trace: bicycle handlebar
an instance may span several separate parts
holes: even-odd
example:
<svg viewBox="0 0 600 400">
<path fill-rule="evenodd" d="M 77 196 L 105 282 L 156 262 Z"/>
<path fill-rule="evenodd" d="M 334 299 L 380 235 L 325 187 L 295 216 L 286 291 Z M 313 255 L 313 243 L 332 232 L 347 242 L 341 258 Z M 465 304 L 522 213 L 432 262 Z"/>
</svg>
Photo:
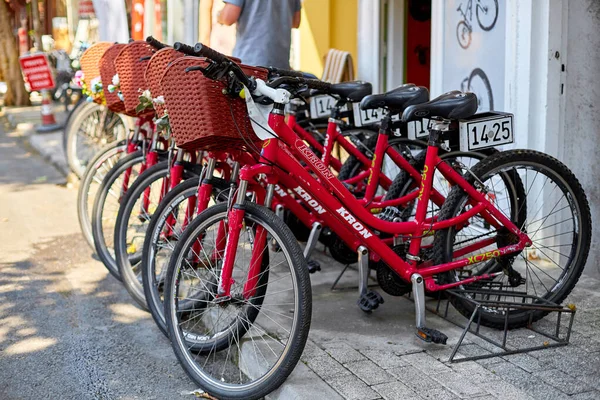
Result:
<svg viewBox="0 0 600 400">
<path fill-rule="evenodd" d="M 198 43 L 194 46 L 194 50 L 197 56 L 205 57 L 210 59 L 218 63 L 221 63 L 231 61 L 228 57 L 217 51 L 201 43 Z"/>
<path fill-rule="evenodd" d="M 159 41 L 153 37 L 152 36 L 148 36 L 146 39 L 146 42 L 158 50 L 159 50 L 169 46 Z"/>
<path fill-rule="evenodd" d="M 175 50 L 191 56 L 198 56 L 195 52 L 194 47 L 180 42 L 176 42 L 173 46 Z"/>
</svg>

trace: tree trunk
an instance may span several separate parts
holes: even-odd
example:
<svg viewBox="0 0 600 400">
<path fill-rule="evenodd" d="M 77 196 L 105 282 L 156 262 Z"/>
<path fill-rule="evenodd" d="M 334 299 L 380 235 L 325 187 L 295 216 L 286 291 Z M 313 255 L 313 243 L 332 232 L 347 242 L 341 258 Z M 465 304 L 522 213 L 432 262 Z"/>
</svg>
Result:
<svg viewBox="0 0 600 400">
<path fill-rule="evenodd" d="M 41 30 L 41 26 L 39 14 L 39 9 L 38 0 L 31 0 L 31 5 L 33 25 L 33 32 L 36 44 L 37 51 L 43 52 L 44 50 L 42 40 Z"/>
<path fill-rule="evenodd" d="M 12 26 L 9 13 L 8 4 L 4 1 L 0 1 L 0 68 L 3 77 L 7 85 L 7 91 L 4 98 L 4 106 L 17 105 L 21 106 L 30 104 L 29 95 L 25 89 L 19 63 L 19 54 L 16 39 L 12 33 Z"/>
</svg>

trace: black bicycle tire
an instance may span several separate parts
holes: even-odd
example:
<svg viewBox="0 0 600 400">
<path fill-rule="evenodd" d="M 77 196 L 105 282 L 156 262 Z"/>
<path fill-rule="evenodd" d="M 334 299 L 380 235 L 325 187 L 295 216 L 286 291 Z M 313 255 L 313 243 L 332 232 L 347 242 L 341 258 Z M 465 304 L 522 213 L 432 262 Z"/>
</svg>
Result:
<svg viewBox="0 0 600 400">
<path fill-rule="evenodd" d="M 480 8 L 478 4 L 476 7 L 476 16 L 478 23 L 480 27 L 483 31 L 491 31 L 494 27 L 497 21 L 498 17 L 499 9 L 498 4 L 498 0 L 493 0 L 495 7 L 495 16 L 493 21 L 491 25 L 484 27 L 479 17 L 479 10 Z"/>
<path fill-rule="evenodd" d="M 137 278 L 130 276 L 131 266 L 127 251 L 127 245 L 123 243 L 123 239 L 127 239 L 128 224 L 135 205 L 140 197 L 148 187 L 157 181 L 163 179 L 169 175 L 169 165 L 168 161 L 162 161 L 144 171 L 133 183 L 128 189 L 120 204 L 119 211 L 116 219 L 114 233 L 114 244 L 115 260 L 124 286 L 132 297 L 144 310 L 148 310 L 144 291 L 142 285 L 136 286 Z M 184 180 L 197 176 L 184 166 L 182 177 Z M 136 279 L 135 283 L 132 279 Z"/>
<path fill-rule="evenodd" d="M 106 157 L 107 153 L 116 152 L 119 154 L 126 151 L 126 141 L 113 142 L 106 145 L 90 162 L 80 181 L 78 190 L 77 203 L 78 220 L 82 233 L 88 244 L 94 250 L 94 245 L 92 232 L 90 212 L 88 205 L 89 188 L 94 178 L 94 173 L 99 170 L 97 164 L 101 159 Z"/>
<path fill-rule="evenodd" d="M 524 164 L 536 162 L 554 173 L 571 192 L 578 209 L 577 214 L 580 218 L 581 234 L 580 249 L 578 253 L 578 259 L 570 270 L 571 274 L 564 280 L 564 284 L 559 289 L 552 288 L 550 292 L 555 296 L 540 296 L 558 304 L 565 299 L 575 286 L 583 272 L 590 248 L 592 231 L 591 222 L 591 215 L 588 200 L 581 185 L 573 173 L 562 163 L 556 159 L 546 154 L 531 150 L 510 150 L 488 157 L 474 167 L 472 172 L 481 179 L 485 179 L 485 175 L 496 169 L 519 161 Z M 504 328 L 505 318 L 508 318 L 508 328 L 513 329 L 525 326 L 542 318 L 548 314 L 548 310 L 528 311 L 500 317 L 481 309 L 479 316 L 482 325 L 499 329 Z M 434 261 L 436 265 L 446 262 L 452 257 L 451 250 L 448 250 L 448 243 L 453 242 L 453 229 L 449 228 L 436 232 L 433 245 Z M 463 200 L 465 195 L 460 188 L 454 188 L 448 197 L 439 215 L 440 220 L 448 219 L 455 213 L 456 209 Z M 470 317 L 473 311 L 473 304 L 456 296 L 450 296 L 452 304 L 462 314 Z M 443 279 L 447 282 L 452 282 L 456 277 L 451 273 L 446 273 Z M 468 180 L 472 182 L 473 178 L 469 176 Z"/>
<path fill-rule="evenodd" d="M 145 157 L 142 151 L 137 151 L 121 159 L 113 169 L 112 172 L 106 175 L 97 193 L 94 201 L 94 205 L 92 213 L 92 230 L 94 241 L 94 246 L 98 257 L 113 276 L 120 281 L 121 279 L 116 262 L 110 253 L 104 239 L 104 234 L 102 224 L 102 217 L 104 204 L 111 186 L 127 168 L 140 164 L 140 165 L 145 161 Z"/>
<path fill-rule="evenodd" d="M 293 341 L 288 352 L 283 355 L 284 359 L 277 371 L 273 372 L 260 386 L 244 391 L 231 392 L 217 387 L 202 378 L 188 365 L 188 361 L 180 345 L 179 333 L 172 322 L 173 317 L 171 304 L 174 281 L 177 269 L 177 257 L 172 257 L 167 274 L 166 291 L 169 304 L 165 304 L 165 311 L 169 333 L 174 351 L 182 367 L 191 379 L 198 384 L 208 393 L 223 400 L 232 399 L 260 399 L 280 387 L 296 366 L 304 349 L 310 328 L 310 317 L 312 310 L 312 299 L 310 281 L 306 261 L 299 246 L 292 233 L 274 213 L 266 208 L 246 201 L 244 205 L 246 213 L 252 215 L 260 222 L 265 225 L 269 225 L 273 232 L 283 241 L 282 246 L 289 256 L 298 288 L 297 295 L 299 306 L 295 315 L 297 319 L 294 332 L 289 339 Z M 227 204 L 218 204 L 204 211 L 192 222 L 197 229 L 202 223 L 215 215 L 226 214 L 227 210 Z M 179 249 L 185 247 L 185 241 L 183 237 L 177 245 Z M 185 232 L 191 235 L 195 229 L 191 227 Z"/>
</svg>

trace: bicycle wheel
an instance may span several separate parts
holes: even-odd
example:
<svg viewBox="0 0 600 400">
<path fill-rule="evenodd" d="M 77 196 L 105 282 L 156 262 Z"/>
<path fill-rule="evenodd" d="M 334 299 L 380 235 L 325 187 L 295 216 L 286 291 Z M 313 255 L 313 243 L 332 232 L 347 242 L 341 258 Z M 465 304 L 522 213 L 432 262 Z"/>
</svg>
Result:
<svg viewBox="0 0 600 400">
<path fill-rule="evenodd" d="M 142 173 L 129 188 L 120 205 L 114 228 L 114 245 L 115 259 L 123 284 L 135 301 L 144 309 L 148 309 L 143 289 L 141 271 L 142 249 L 147 230 L 151 220 L 162 199 L 167 193 L 170 184 L 168 176 L 170 168 L 167 160 L 153 166 Z M 189 166 L 184 168 L 182 179 L 189 179 L 196 175 L 190 171 Z"/>
<path fill-rule="evenodd" d="M 492 279 L 456 287 L 456 291 L 483 287 L 504 290 L 508 301 L 515 301 L 518 297 L 510 298 L 510 292 L 523 292 L 559 304 L 564 300 L 574 287 L 583 271 L 589 250 L 591 238 L 591 218 L 588 201 L 579 182 L 569 169 L 559 161 L 543 153 L 530 150 L 510 150 L 488 157 L 473 168 L 472 172 L 490 189 L 489 196 L 500 209 L 527 234 L 533 242 L 532 246 L 518 253 L 497 258 L 483 264 L 474 264 L 461 270 L 444 274 L 441 279 L 446 282 L 456 282 L 463 277 L 504 270 L 505 273 Z M 434 243 L 434 261 L 438 265 L 452 260 L 454 251 L 473 244 L 475 240 L 494 239 L 493 243 L 472 253 L 461 255 L 461 258 L 483 253 L 514 243 L 516 239 L 504 229 L 480 231 L 484 220 L 475 215 L 463 229 L 453 227 L 436 232 Z M 502 328 L 507 318 L 509 328 L 517 328 L 542 318 L 549 312 L 524 310 L 508 312 L 495 309 L 481 308 L 481 323 L 489 327 Z M 468 196 L 456 186 L 444 204 L 439 215 L 440 220 L 451 218 L 469 209 Z M 511 204 L 512 213 L 506 213 L 507 200 L 512 201 L 506 194 L 508 184 L 516 181 L 514 177 L 519 177 L 525 188 L 524 199 L 520 201 L 516 216 Z M 470 316 L 474 309 L 468 300 L 451 296 L 454 307 L 465 316 Z M 513 178 L 501 179 L 506 176 Z M 521 213 L 526 208 L 526 214 Z"/>
<path fill-rule="evenodd" d="M 120 141 L 111 143 L 104 147 L 89 163 L 81 179 L 78 191 L 77 204 L 78 219 L 84 237 L 92 249 L 94 249 L 93 237 L 91 223 L 91 214 L 96 193 L 105 176 L 107 175 L 127 149 L 126 141 Z"/>
<path fill-rule="evenodd" d="M 476 7 L 476 15 L 479 26 L 485 31 L 489 31 L 493 29 L 497 21 L 498 15 L 498 0 L 478 0 Z"/>
<path fill-rule="evenodd" d="M 215 299 L 215 279 L 219 276 L 223 252 L 221 243 L 228 219 L 227 204 L 218 204 L 201 213 L 184 233 L 177 245 L 170 261 L 166 279 L 165 298 L 165 312 L 169 335 L 176 355 L 185 371 L 203 390 L 220 399 L 258 399 L 270 393 L 282 384 L 298 362 L 306 342 L 310 327 L 311 303 L 311 288 L 307 266 L 301 250 L 292 233 L 274 213 L 264 207 L 247 202 L 244 206 L 245 216 L 236 254 L 231 299 Z M 244 295 L 244 287 L 247 282 L 249 263 L 253 255 L 268 255 L 268 265 L 263 257 L 260 273 L 261 281 L 268 273 L 268 281 L 253 288 L 263 290 Z M 262 249 L 254 249 L 257 237 L 266 233 L 278 245 L 280 252 L 271 252 L 265 241 Z M 197 241 L 201 240 L 200 255 L 192 251 Z M 196 256 L 204 262 L 189 263 L 190 256 Z M 189 344 L 189 339 L 194 339 L 194 345 Z"/>
<path fill-rule="evenodd" d="M 112 275 L 120 281 L 121 279 L 114 256 L 114 228 L 121 201 L 127 190 L 139 175 L 143 164 L 145 163 L 145 157 L 141 150 L 120 159 L 115 166 L 102 182 L 95 198 L 92 214 L 92 232 L 94 244 L 97 255 Z"/>
<path fill-rule="evenodd" d="M 69 167 L 76 176 L 80 177 L 83 175 L 86 166 L 90 160 L 102 147 L 118 138 L 125 138 L 129 128 L 128 123 L 125 116 L 108 111 L 105 107 L 94 103 L 86 103 L 84 106 L 78 107 L 76 112 L 65 129 L 64 137 L 65 139 L 65 152 Z"/>
<path fill-rule="evenodd" d="M 165 278 L 168 264 L 174 249 L 184 230 L 189 224 L 195 215 L 197 204 L 197 195 L 199 182 L 197 178 L 190 178 L 177 186 L 166 195 L 157 208 L 146 232 L 142 253 L 141 269 L 143 287 L 147 305 L 157 325 L 166 336 L 167 330 L 164 312 L 164 300 L 163 295 Z M 227 199 L 228 186 L 225 181 L 213 177 L 213 200 L 209 202 L 209 206 L 214 205 L 216 201 L 223 201 Z"/>
<path fill-rule="evenodd" d="M 457 39 L 459 44 L 463 49 L 467 49 L 470 45 L 471 41 L 471 34 L 472 34 L 470 26 L 464 21 L 460 21 L 457 26 L 457 33 L 456 31 Z"/>
</svg>

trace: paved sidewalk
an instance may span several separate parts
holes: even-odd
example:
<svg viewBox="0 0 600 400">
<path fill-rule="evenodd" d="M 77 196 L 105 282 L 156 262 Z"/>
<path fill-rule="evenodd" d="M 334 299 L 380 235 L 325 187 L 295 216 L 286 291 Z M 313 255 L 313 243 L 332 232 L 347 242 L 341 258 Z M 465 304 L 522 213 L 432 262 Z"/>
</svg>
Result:
<svg viewBox="0 0 600 400">
<path fill-rule="evenodd" d="M 63 143 L 63 129 L 47 133 L 37 133 L 35 129 L 41 122 L 41 106 L 31 106 L 29 107 L 9 107 L 3 109 L 2 116 L 7 126 L 8 130 L 12 132 L 15 137 L 23 138 L 29 146 L 62 173 L 63 175 L 68 176 L 70 172 L 65 157 Z M 58 124 L 63 126 L 67 118 L 67 114 L 62 106 L 55 106 L 54 111 L 55 118 Z"/>
<path fill-rule="evenodd" d="M 41 153 L 48 151 L 54 154 L 63 147 L 54 134 L 27 134 L 35 122 L 36 109 L 14 116 L 13 123 L 21 129 L 8 132 L 2 141 L 0 163 L 0 237 L 0 300 L 0 398 L 141 398 L 187 398 L 194 386 L 177 363 L 168 342 L 154 325 L 150 315 L 139 310 L 120 283 L 110 276 L 81 238 L 75 215 L 75 191 L 56 184 L 65 180 L 51 167 L 14 145 L 12 138 L 24 138 Z M 279 399 L 589 399 L 600 399 L 600 281 L 584 277 L 567 301 L 578 306 L 570 346 L 522 354 L 461 363 L 448 363 L 448 358 L 461 333 L 461 329 L 438 317 L 428 314 L 428 324 L 450 336 L 447 346 L 427 345 L 414 336 L 414 305 L 408 298 L 384 296 L 386 302 L 371 314 L 365 314 L 356 307 L 356 289 L 331 291 L 330 286 L 343 267 L 323 254 L 320 244 L 318 250 L 322 271 L 311 276 L 314 297 L 311 334 L 302 359 L 286 383 L 268 398 Z M 460 355 L 482 354 L 492 350 L 487 343 L 469 336 L 460 350 Z M 525 329 L 511 332 L 518 344 L 538 344 L 545 339 Z M 351 269 L 342 278 L 339 287 L 356 286 L 357 272 Z"/>
<path fill-rule="evenodd" d="M 383 294 L 386 302 L 371 314 L 364 314 L 355 304 L 357 291 L 331 291 L 330 286 L 342 267 L 321 252 L 319 257 L 323 271 L 311 276 L 313 284 L 313 319 L 309 341 L 302 358 L 304 365 L 313 374 L 294 372 L 286 384 L 289 393 L 292 385 L 297 387 L 297 398 L 387 399 L 600 399 L 600 295 L 597 290 L 600 281 L 583 277 L 566 303 L 575 303 L 577 308 L 570 345 L 522 354 L 456 363 L 448 363 L 450 354 L 460 335 L 462 329 L 428 312 L 428 325 L 444 332 L 449 338 L 447 346 L 422 343 L 414 334 L 414 304 L 406 297 L 396 298 Z M 479 355 L 497 351 L 486 342 L 469 334 L 459 350 L 459 356 Z M 519 347 L 543 344 L 546 338 L 529 330 L 520 329 L 509 332 L 509 343 Z M 342 286 L 356 285 L 357 271 L 349 270 L 341 282 Z M 536 325 L 540 327 L 550 327 L 552 323 L 548 317 Z M 317 396 L 318 391 L 329 390 L 327 397 Z M 304 395 L 314 393 L 315 397 Z"/>
</svg>

